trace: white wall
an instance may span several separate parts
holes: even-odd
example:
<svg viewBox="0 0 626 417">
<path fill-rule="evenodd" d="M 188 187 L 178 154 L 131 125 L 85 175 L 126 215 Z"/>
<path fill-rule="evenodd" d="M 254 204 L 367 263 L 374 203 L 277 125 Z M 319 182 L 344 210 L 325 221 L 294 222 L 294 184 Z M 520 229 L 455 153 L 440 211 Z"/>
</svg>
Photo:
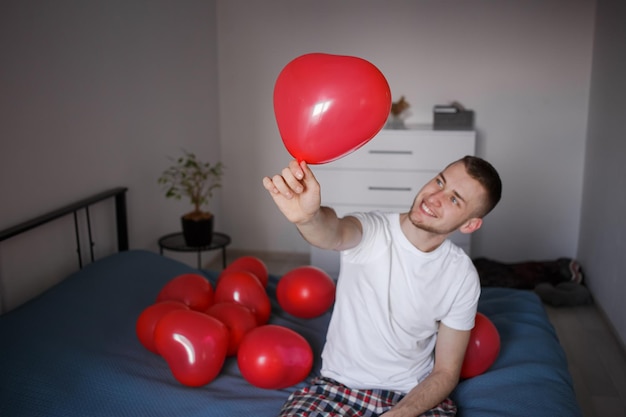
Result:
<svg viewBox="0 0 626 417">
<path fill-rule="evenodd" d="M 488 256 L 502 261 L 537 260 L 576 255 L 580 212 L 588 94 L 590 78 L 594 9 L 594 1 L 536 0 L 520 2 L 499 2 L 483 0 L 453 1 L 402 1 L 326 0 L 310 1 L 272 0 L 264 1 L 226 0 L 217 2 L 221 141 L 223 161 L 230 167 L 225 183 L 223 228 L 233 236 L 233 246 L 242 248 L 308 252 L 308 248 L 294 228 L 283 219 L 260 184 L 262 176 L 277 173 L 290 159 L 280 140 L 273 114 L 272 93 L 276 76 L 289 61 L 305 53 L 318 52 L 359 56 L 377 65 L 387 77 L 395 99 L 404 94 L 412 106 L 409 122 L 430 124 L 432 105 L 458 100 L 477 112 L 478 154 L 490 160 L 500 171 L 505 186 L 501 204 L 473 239 L 473 256 Z"/>
<path fill-rule="evenodd" d="M 278 212 L 260 184 L 262 176 L 278 172 L 288 161 L 274 121 L 272 95 L 275 78 L 287 62 L 302 54 L 315 51 L 360 56 L 378 65 L 389 80 L 395 98 L 404 94 L 412 105 L 411 122 L 430 122 L 432 105 L 456 99 L 477 111 L 478 152 L 499 167 L 505 184 L 504 200 L 474 239 L 475 256 L 487 256 L 506 261 L 576 256 L 581 201 L 584 145 L 595 1 L 535 0 L 520 2 L 429 0 L 412 1 L 324 0 L 311 1 L 176 0 L 29 1 L 3 0 L 0 13 L 0 229 L 99 190 L 119 185 L 129 185 L 130 247 L 155 249 L 158 236 L 179 228 L 179 217 L 188 207 L 164 199 L 155 180 L 168 163 L 166 157 L 184 147 L 211 161 L 220 158 L 227 164 L 226 184 L 212 208 L 217 214 L 217 228 L 232 235 L 234 248 L 308 252 L 308 246 Z M 3 294 L 29 292 L 32 284 L 15 278 L 5 265 L 7 259 L 17 263 L 55 257 L 37 243 L 15 251 L 5 242 L 0 250 L 0 300 Z M 193 254 L 186 261 L 195 265 Z"/>
<path fill-rule="evenodd" d="M 0 222 L 1 229 L 110 187 L 124 185 L 130 188 L 128 196 L 131 247 L 156 249 L 157 238 L 162 234 L 180 229 L 179 218 L 190 206 L 165 199 L 155 180 L 169 163 L 167 155 L 177 155 L 182 147 L 210 161 L 219 159 L 215 2 L 202 0 L 126 0 L 84 1 L 79 0 L 37 1 L 3 0 L 0 6 Z M 58 246 L 67 246 L 71 254 L 73 239 L 50 242 L 55 248 L 47 248 L 40 237 L 37 242 L 8 241 L 1 245 L 0 298 L 18 300 L 38 292 L 38 285 L 17 275 L 25 269 L 37 269 L 53 281 L 63 274 L 44 269 L 46 260 L 55 259 Z"/>
<path fill-rule="evenodd" d="M 626 108 L 626 82 L 623 77 L 626 72 L 626 47 L 624 43 L 626 36 L 626 4 L 618 0 L 599 0 L 598 5 L 593 62 L 592 82 L 591 86 L 589 126 L 585 166 L 585 175 L 578 257 L 585 269 L 587 281 L 599 306 L 607 315 L 621 338 L 622 343 L 626 343 L 626 316 L 624 305 L 626 294 L 626 259 L 624 255 L 626 251 L 626 167 L 623 160 L 626 155 L 626 128 L 623 115 Z"/>
</svg>

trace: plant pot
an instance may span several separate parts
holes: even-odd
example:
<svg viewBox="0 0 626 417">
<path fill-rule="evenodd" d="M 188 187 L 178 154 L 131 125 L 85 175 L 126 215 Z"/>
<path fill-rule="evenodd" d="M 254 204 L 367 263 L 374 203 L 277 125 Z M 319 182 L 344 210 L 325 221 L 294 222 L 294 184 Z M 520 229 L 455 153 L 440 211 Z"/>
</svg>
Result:
<svg viewBox="0 0 626 417">
<path fill-rule="evenodd" d="M 195 219 L 191 219 L 184 216 L 181 219 L 184 239 L 187 246 L 196 247 L 209 246 L 212 240 L 214 220 L 214 215 L 207 218 Z"/>
</svg>

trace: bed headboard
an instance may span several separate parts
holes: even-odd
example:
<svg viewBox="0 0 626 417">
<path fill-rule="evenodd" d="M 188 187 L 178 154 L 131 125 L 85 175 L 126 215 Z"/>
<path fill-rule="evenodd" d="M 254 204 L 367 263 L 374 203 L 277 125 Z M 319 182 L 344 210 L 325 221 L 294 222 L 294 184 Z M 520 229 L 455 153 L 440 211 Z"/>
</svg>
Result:
<svg viewBox="0 0 626 417">
<path fill-rule="evenodd" d="M 0 231 L 0 242 L 31 230 L 42 225 L 71 214 L 74 216 L 74 224 L 77 248 L 79 267 L 82 268 L 83 262 L 81 250 L 80 237 L 78 219 L 78 211 L 85 210 L 91 260 L 94 261 L 92 234 L 91 233 L 91 220 L 89 214 L 89 206 L 110 198 L 115 198 L 116 227 L 118 251 L 125 251 L 129 249 L 126 201 L 126 197 L 127 187 L 117 187 L 80 200 L 37 217 Z"/>
<path fill-rule="evenodd" d="M 78 260 L 78 270 L 88 263 L 88 255 L 92 264 L 96 260 L 94 240 L 98 242 L 98 258 L 107 253 L 125 251 L 129 249 L 126 200 L 127 187 L 116 187 L 84 198 L 0 231 L 0 253 L 3 262 L 0 263 L 0 315 L 5 313 L 21 305 L 55 285 L 70 273 L 76 271 L 68 252 L 74 242 Z M 73 219 L 73 231 L 71 224 Z"/>
</svg>

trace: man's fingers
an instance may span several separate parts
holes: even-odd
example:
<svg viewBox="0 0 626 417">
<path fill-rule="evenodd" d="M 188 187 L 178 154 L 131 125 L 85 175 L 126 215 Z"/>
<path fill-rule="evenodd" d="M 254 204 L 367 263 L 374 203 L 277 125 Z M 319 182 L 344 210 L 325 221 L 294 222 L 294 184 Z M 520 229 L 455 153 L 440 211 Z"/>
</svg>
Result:
<svg viewBox="0 0 626 417">
<path fill-rule="evenodd" d="M 289 169 L 297 180 L 301 180 L 304 178 L 305 174 L 301 165 L 302 164 L 306 165 L 305 161 L 299 164 L 297 160 L 291 160 L 289 164 Z"/>
<path fill-rule="evenodd" d="M 266 176 L 266 177 L 263 178 L 263 185 L 266 190 L 274 194 L 278 194 L 280 192 L 279 191 L 275 186 L 273 182 L 270 178 Z"/>
<path fill-rule="evenodd" d="M 285 198 L 290 199 L 294 197 L 294 192 L 290 185 L 288 184 L 288 180 L 284 178 L 285 177 L 280 175 L 276 175 L 272 178 L 272 182 L 277 190 L 279 194 L 283 195 Z"/>
<path fill-rule="evenodd" d="M 297 176 L 302 176 L 302 173 L 300 169 L 293 171 L 291 163 L 290 166 L 283 169 L 282 174 L 282 178 L 291 191 L 298 194 L 302 192 L 304 188 Z"/>
<path fill-rule="evenodd" d="M 304 182 L 308 180 L 307 176 L 312 176 L 312 174 L 304 162 L 302 167 L 296 160 L 292 160 L 287 167 L 282 170 L 280 174 L 275 175 L 272 177 L 263 177 L 263 184 L 265 189 L 274 195 L 279 194 L 290 200 L 296 194 L 301 194 L 305 189 Z"/>
<path fill-rule="evenodd" d="M 299 163 L 303 173 L 303 182 L 307 189 L 315 189 L 315 187 L 318 187 L 318 183 L 313 172 L 310 168 L 307 163 L 303 161 L 303 162 Z"/>
</svg>

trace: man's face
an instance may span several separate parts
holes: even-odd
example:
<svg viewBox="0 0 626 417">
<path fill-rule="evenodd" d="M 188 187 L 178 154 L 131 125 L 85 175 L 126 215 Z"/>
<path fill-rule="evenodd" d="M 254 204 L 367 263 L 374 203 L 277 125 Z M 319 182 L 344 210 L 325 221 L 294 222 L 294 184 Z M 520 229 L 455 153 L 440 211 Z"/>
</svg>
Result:
<svg viewBox="0 0 626 417">
<path fill-rule="evenodd" d="M 486 192 L 480 183 L 468 175 L 462 162 L 456 162 L 448 167 L 441 173 L 426 184 L 422 188 L 418 193 L 409 212 L 409 219 L 414 226 L 432 233 L 441 234 L 449 234 L 460 228 L 462 232 L 470 232 L 474 230 L 466 230 L 462 227 L 471 219 L 476 217 L 482 202 L 486 197 Z"/>
</svg>

